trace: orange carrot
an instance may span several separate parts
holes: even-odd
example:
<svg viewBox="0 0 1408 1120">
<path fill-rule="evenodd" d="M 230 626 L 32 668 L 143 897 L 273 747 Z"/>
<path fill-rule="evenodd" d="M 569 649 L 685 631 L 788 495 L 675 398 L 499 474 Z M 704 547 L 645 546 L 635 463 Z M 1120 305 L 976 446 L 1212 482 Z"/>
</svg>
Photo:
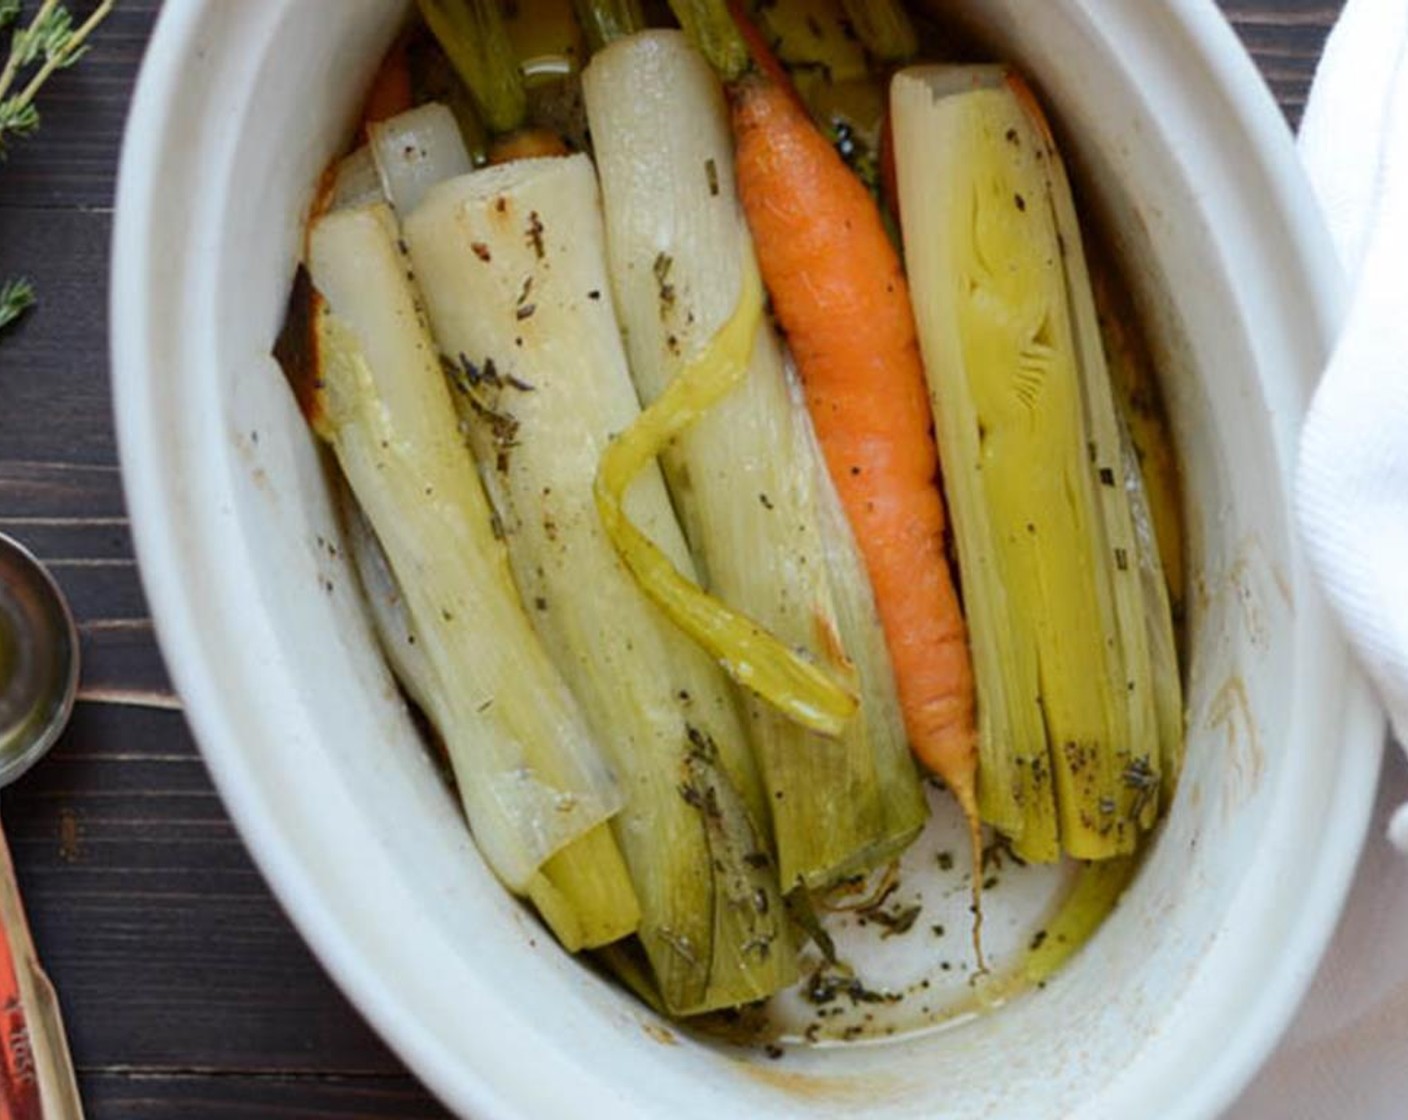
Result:
<svg viewBox="0 0 1408 1120">
<path fill-rule="evenodd" d="M 910 743 L 917 757 L 948 784 L 967 818 L 974 846 L 976 893 L 981 844 L 976 797 L 975 693 L 966 630 L 944 550 L 945 510 L 937 481 L 938 463 L 926 386 L 905 274 L 873 198 L 814 124 L 764 44 L 734 2 L 731 6 L 758 68 L 732 84 L 731 96 L 740 196 L 753 234 L 760 268 L 804 383 L 808 406 L 828 465 L 866 561 L 895 672 Z"/>
<path fill-rule="evenodd" d="M 375 76 L 363 107 L 362 128 L 364 133 L 369 125 L 386 120 L 410 109 L 414 102 L 412 82 L 406 40 L 400 39 L 386 54 Z"/>
</svg>

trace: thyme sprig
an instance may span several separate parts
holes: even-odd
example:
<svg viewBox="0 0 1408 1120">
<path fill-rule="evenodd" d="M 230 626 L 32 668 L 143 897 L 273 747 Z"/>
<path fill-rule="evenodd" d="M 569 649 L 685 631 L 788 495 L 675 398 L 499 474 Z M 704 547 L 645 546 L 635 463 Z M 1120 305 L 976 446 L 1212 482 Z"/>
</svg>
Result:
<svg viewBox="0 0 1408 1120">
<path fill-rule="evenodd" d="M 32 284 L 26 278 L 15 278 L 7 281 L 0 288 L 0 331 L 22 315 L 36 301 Z"/>
<path fill-rule="evenodd" d="M 14 31 L 4 69 L 0 73 L 0 156 L 11 140 L 33 134 L 40 121 L 36 100 L 39 91 L 55 72 L 73 65 L 86 53 L 86 40 L 114 6 L 115 0 L 103 0 L 81 25 L 75 26 L 72 15 L 60 0 L 44 0 L 29 24 Z M 0 30 L 16 23 L 21 14 L 21 0 L 0 0 Z M 29 78 L 14 93 L 10 92 L 27 72 Z"/>
<path fill-rule="evenodd" d="M 7 58 L 0 72 L 0 161 L 6 155 L 10 142 L 32 135 L 39 128 L 40 116 L 36 102 L 40 90 L 54 73 L 72 66 L 86 53 L 88 37 L 114 7 L 116 0 L 102 0 L 81 24 L 76 25 L 67 7 L 59 0 L 43 0 L 27 25 L 17 27 L 22 13 L 22 0 L 0 0 L 0 32 L 13 27 Z M 15 321 L 36 301 L 32 285 L 24 278 L 7 280 L 0 288 L 0 331 Z"/>
</svg>

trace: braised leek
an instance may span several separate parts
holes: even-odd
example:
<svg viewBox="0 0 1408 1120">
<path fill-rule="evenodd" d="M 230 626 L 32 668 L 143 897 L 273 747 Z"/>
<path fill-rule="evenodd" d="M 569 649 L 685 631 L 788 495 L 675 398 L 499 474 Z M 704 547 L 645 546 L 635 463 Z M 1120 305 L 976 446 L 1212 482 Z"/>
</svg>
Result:
<svg viewBox="0 0 1408 1120">
<path fill-rule="evenodd" d="M 472 168 L 471 157 L 463 139 L 457 119 L 447 105 L 431 102 L 369 126 L 369 147 L 384 196 L 402 217 L 413 212 L 432 185 L 467 172 Z"/>
<path fill-rule="evenodd" d="M 901 0 L 843 0 L 845 12 L 857 36 L 873 56 L 883 61 L 900 61 L 912 58 L 918 52 L 918 38 L 912 22 Z"/>
<path fill-rule="evenodd" d="M 527 96 L 520 67 L 505 27 L 498 0 L 417 0 L 423 18 L 473 97 L 481 119 L 494 133 L 508 133 L 521 126 L 527 113 Z"/>
<path fill-rule="evenodd" d="M 598 514 L 593 481 L 613 435 L 631 428 L 639 412 L 612 308 L 595 174 L 586 156 L 509 163 L 440 185 L 406 223 L 404 233 L 468 436 L 504 530 L 515 574 L 540 635 L 551 649 L 622 776 L 629 798 L 614 827 L 642 904 L 641 939 L 666 1007 L 685 1016 L 763 998 L 796 978 L 795 956 L 763 828 L 767 810 L 726 679 L 709 658 L 650 603 L 618 557 Z M 668 565 L 688 578 L 691 562 L 657 469 L 652 464 L 634 481 L 626 505 Z"/>
<path fill-rule="evenodd" d="M 421 654 L 398 663 L 445 744 L 480 852 L 505 885 L 519 894 L 549 896 L 556 911 L 543 913 L 567 946 L 597 945 L 627 935 L 637 926 L 638 906 L 619 852 L 601 827 L 622 805 L 622 792 L 591 737 L 585 718 L 526 620 L 488 502 L 458 434 L 455 412 L 416 301 L 390 209 L 381 203 L 324 215 L 310 229 L 309 268 L 318 296 L 311 301 L 315 376 L 300 386 L 308 419 L 333 448 L 348 482 L 385 552 L 406 612 L 401 639 L 414 642 Z M 561 874 L 592 859 L 593 876 Z"/>
<path fill-rule="evenodd" d="M 1001 68 L 924 67 L 902 72 L 894 82 L 892 97 L 904 239 L 968 608 L 980 702 L 980 802 L 984 817 L 1010 836 L 1023 858 L 1051 861 L 1061 852 L 1094 860 L 1130 853 L 1156 818 L 1166 759 L 1182 751 L 1177 668 L 1151 659 L 1151 647 L 1173 649 L 1166 596 L 1160 604 L 1141 568 L 1158 564 L 1157 549 L 1140 548 L 1131 507 L 1139 504 L 1142 485 L 1116 413 L 1070 188 L 1050 134 L 1027 88 Z"/>
<path fill-rule="evenodd" d="M 886 651 L 879 634 L 868 582 L 804 411 L 790 391 L 781 348 L 770 326 L 758 323 L 739 384 L 668 445 L 662 460 L 671 494 L 710 590 L 841 678 L 853 678 L 863 700 L 859 714 L 830 739 L 807 730 L 752 693 L 747 696 L 750 735 L 768 788 L 782 883 L 818 888 L 887 860 L 911 840 L 925 819 L 925 803 L 907 747 Z M 678 31 L 651 31 L 618 42 L 595 56 L 583 79 L 603 190 L 612 285 L 638 391 L 647 405 L 662 399 L 727 326 L 756 283 L 751 241 L 736 196 L 729 125 L 722 89 L 708 64 Z"/>
</svg>

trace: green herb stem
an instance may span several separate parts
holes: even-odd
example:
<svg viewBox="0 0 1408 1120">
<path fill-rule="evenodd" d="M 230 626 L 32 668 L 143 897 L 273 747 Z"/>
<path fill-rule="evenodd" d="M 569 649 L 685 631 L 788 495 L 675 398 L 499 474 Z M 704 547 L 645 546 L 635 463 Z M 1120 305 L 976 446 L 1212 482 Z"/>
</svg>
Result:
<svg viewBox="0 0 1408 1120">
<path fill-rule="evenodd" d="M 47 51 L 45 64 L 36 72 L 17 99 L 21 108 L 31 103 L 49 77 L 56 71 L 72 65 L 81 55 L 85 41 L 113 8 L 116 0 L 103 0 L 84 23 L 70 35 L 62 37 L 61 44 Z"/>
<path fill-rule="evenodd" d="M 44 0 L 43 4 L 27 28 L 16 31 L 11 41 L 10 52 L 4 68 L 0 73 L 0 102 L 3 100 L 21 67 L 32 60 L 31 45 L 36 31 L 51 15 L 60 0 Z M 12 19 L 18 16 L 18 6 L 6 6 L 6 14 Z"/>
<path fill-rule="evenodd" d="M 0 330 L 3 330 L 24 314 L 34 303 L 36 298 L 31 284 L 26 278 L 15 278 L 6 281 L 0 288 Z"/>
<path fill-rule="evenodd" d="M 29 24 L 13 33 L 6 62 L 0 73 L 0 156 L 7 136 L 27 136 L 37 128 L 40 120 L 34 101 L 53 73 L 74 64 L 84 53 L 86 40 L 114 7 L 116 0 L 103 0 L 78 28 L 74 29 L 68 9 L 58 0 L 44 0 Z M 20 7 L 18 0 L 0 0 L 0 28 L 18 19 Z M 22 73 L 42 57 L 43 61 L 18 94 L 10 95 L 10 91 Z"/>
</svg>

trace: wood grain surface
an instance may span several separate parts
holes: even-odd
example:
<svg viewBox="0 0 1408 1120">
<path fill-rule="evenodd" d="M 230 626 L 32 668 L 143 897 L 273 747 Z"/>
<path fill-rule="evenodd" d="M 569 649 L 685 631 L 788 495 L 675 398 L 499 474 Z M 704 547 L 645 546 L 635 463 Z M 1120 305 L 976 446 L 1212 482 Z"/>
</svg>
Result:
<svg viewBox="0 0 1408 1120">
<path fill-rule="evenodd" d="M 0 171 L 0 277 L 21 271 L 35 281 L 42 303 L 0 343 L 0 529 L 22 539 L 52 566 L 79 616 L 85 659 L 82 699 L 72 725 L 53 756 L 0 801 L 38 943 L 61 994 L 90 1116 L 105 1120 L 436 1118 L 446 1115 L 389 1054 L 327 979 L 288 923 L 252 866 L 210 785 L 162 666 L 132 554 L 110 417 L 107 358 L 107 271 L 114 182 L 124 117 L 143 49 L 155 22 L 160 0 L 121 0 L 82 66 L 57 78 L 44 102 L 40 135 L 14 149 Z M 1292 124 L 1298 121 L 1325 35 L 1342 5 L 1336 0 L 1223 0 L 1222 6 L 1251 50 Z"/>
</svg>

